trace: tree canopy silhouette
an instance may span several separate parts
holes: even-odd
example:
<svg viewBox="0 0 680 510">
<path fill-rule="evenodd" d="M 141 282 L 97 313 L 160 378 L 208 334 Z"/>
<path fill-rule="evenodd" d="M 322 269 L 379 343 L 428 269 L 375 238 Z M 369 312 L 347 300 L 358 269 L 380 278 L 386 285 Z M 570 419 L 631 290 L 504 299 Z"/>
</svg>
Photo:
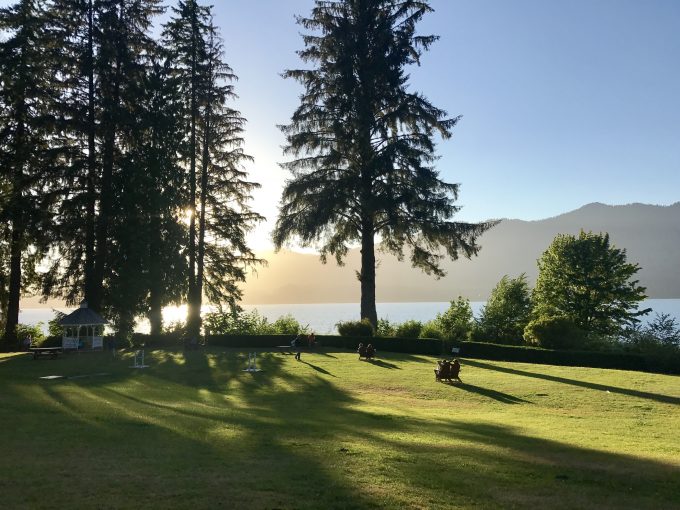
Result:
<svg viewBox="0 0 680 510">
<path fill-rule="evenodd" d="M 361 317 L 377 323 L 375 303 L 376 240 L 382 249 L 403 258 L 406 246 L 412 265 L 438 277 L 444 274 L 439 262 L 446 256 L 456 260 L 462 254 L 469 258 L 478 252 L 477 238 L 494 223 L 465 223 L 451 221 L 461 207 L 455 205 L 460 185 L 443 182 L 435 168 L 435 135 L 448 138 L 459 119 L 434 106 L 422 94 L 408 90 L 407 66 L 420 63 L 421 54 L 439 37 L 416 35 L 416 25 L 431 9 L 427 2 L 387 0 L 343 0 L 339 1 L 317 1 L 309 18 L 300 17 L 297 22 L 311 33 L 303 34 L 305 49 L 297 53 L 304 62 L 312 64 L 310 69 L 287 70 L 283 76 L 301 82 L 305 90 L 290 123 L 282 128 L 287 140 L 285 154 L 293 159 L 281 165 L 292 173 L 283 191 L 280 213 L 273 236 L 277 250 L 290 240 L 320 247 L 323 262 L 331 254 L 340 265 L 352 244 L 361 244 Z"/>
</svg>

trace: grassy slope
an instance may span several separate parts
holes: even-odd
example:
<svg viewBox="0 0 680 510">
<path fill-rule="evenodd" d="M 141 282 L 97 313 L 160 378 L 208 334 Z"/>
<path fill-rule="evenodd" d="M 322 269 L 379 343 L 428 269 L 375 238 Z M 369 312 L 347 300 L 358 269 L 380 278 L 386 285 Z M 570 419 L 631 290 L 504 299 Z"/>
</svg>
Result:
<svg viewBox="0 0 680 510">
<path fill-rule="evenodd" d="M 678 508 L 680 491 L 680 377 L 630 372 L 464 360 L 461 375 L 466 384 L 454 386 L 434 382 L 431 357 L 389 354 L 374 363 L 358 362 L 354 354 L 335 352 L 306 354 L 297 363 L 291 355 L 263 353 L 258 361 L 263 373 L 244 374 L 245 354 L 230 349 L 187 354 L 158 351 L 151 355 L 149 370 L 130 370 L 130 355 L 115 359 L 104 352 L 34 362 L 27 354 L 0 357 L 0 499 L 4 508 L 122 508 L 366 508 L 389 507 L 430 508 L 518 508 L 542 505 L 552 508 Z M 109 374 L 49 381 L 37 380 L 44 375 L 79 376 L 103 372 Z"/>
</svg>

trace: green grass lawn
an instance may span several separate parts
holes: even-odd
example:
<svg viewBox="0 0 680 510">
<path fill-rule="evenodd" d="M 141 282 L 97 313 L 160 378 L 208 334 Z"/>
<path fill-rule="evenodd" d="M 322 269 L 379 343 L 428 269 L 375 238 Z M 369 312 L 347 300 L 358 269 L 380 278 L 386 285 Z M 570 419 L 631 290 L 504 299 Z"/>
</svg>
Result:
<svg viewBox="0 0 680 510">
<path fill-rule="evenodd" d="M 462 385 L 434 383 L 433 357 L 385 354 L 373 363 L 358 361 L 356 355 L 344 352 L 303 353 L 301 363 L 288 354 L 262 352 L 257 361 L 262 373 L 245 373 L 245 351 L 216 349 L 205 352 L 147 352 L 148 369 L 133 371 L 131 353 L 114 358 L 110 353 L 83 354 L 34 361 L 28 354 L 0 355 L 0 507 L 5 508 L 501 508 L 680 508 L 680 377 L 637 372 L 463 360 Z M 45 375 L 63 375 L 65 379 L 39 380 Z"/>
</svg>

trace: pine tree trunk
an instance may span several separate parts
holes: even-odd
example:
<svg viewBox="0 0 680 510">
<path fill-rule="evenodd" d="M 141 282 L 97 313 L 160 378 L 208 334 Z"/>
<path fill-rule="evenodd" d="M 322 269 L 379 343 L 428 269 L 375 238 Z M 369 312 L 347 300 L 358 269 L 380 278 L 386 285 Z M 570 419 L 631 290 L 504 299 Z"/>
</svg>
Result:
<svg viewBox="0 0 680 510">
<path fill-rule="evenodd" d="M 150 303 L 148 315 L 150 326 L 150 334 L 153 336 L 161 335 L 163 331 L 163 324 L 161 298 L 160 293 L 157 288 L 150 288 Z"/>
<path fill-rule="evenodd" d="M 150 290 L 150 303 L 148 317 L 150 324 L 150 333 L 153 337 L 162 334 L 163 330 L 162 305 L 161 302 L 161 293 L 158 288 L 153 286 Z"/>
<path fill-rule="evenodd" d="M 363 220 L 362 231 L 361 264 L 360 278 L 361 286 L 361 318 L 369 320 L 375 328 L 377 325 L 376 297 L 375 290 L 376 266 L 374 239 L 374 231 L 373 224 L 369 217 Z"/>
<path fill-rule="evenodd" d="M 197 295 L 196 248 L 196 151 L 197 147 L 196 140 L 196 126 L 198 114 L 197 107 L 197 44 L 196 35 L 197 27 L 192 26 L 193 43 L 192 52 L 191 91 L 191 127 L 190 152 L 190 202 L 191 214 L 189 228 L 189 274 L 187 327 L 190 335 L 198 336 L 200 328 L 200 299 Z M 194 18 L 193 22 L 195 23 L 196 12 L 194 11 Z"/>
<path fill-rule="evenodd" d="M 163 288 L 161 264 L 157 259 L 158 255 L 161 251 L 163 242 L 161 232 L 161 209 L 159 203 L 162 200 L 159 193 L 161 186 L 159 176 L 161 172 L 159 163 L 155 161 L 155 172 L 158 179 L 154 183 L 155 189 L 151 191 L 150 202 L 149 241 L 149 257 L 148 261 L 149 267 L 149 308 L 148 317 L 150 324 L 150 333 L 155 336 L 160 335 L 163 329 L 162 307 L 163 305 Z M 158 151 L 157 134 L 156 128 L 153 128 L 151 146 L 154 151 Z"/>
<path fill-rule="evenodd" d="M 104 137 L 103 160 L 103 169 L 100 193 L 100 209 L 96 221 L 96 248 L 95 253 L 91 300 L 89 307 L 96 311 L 100 311 L 102 306 L 104 277 L 108 244 L 108 232 L 109 218 L 112 202 L 112 181 L 115 137 L 115 128 L 112 121 L 106 128 L 106 133 Z"/>
<path fill-rule="evenodd" d="M 149 310 L 148 317 L 150 324 L 150 331 L 151 335 L 161 335 L 163 326 L 162 311 L 162 277 L 160 267 L 156 262 L 157 254 L 161 251 L 160 228 L 158 219 L 155 215 L 151 222 L 150 227 L 149 260 Z M 157 210 L 154 210 L 153 215 L 159 214 Z"/>
<path fill-rule="evenodd" d="M 100 311 L 103 298 L 103 287 L 108 245 L 108 233 L 109 217 L 113 198 L 112 181 L 113 173 L 116 125 L 112 114 L 106 123 L 102 158 L 103 168 L 100 191 L 100 208 L 96 221 L 96 239 L 91 301 L 88 306 L 96 311 Z M 116 105 L 117 103 L 117 94 L 114 94 Z M 115 84 L 116 90 L 119 85 Z"/>
<path fill-rule="evenodd" d="M 86 70 L 88 81 L 88 106 L 87 115 L 88 159 L 86 220 L 85 245 L 85 265 L 84 270 L 85 274 L 84 293 L 85 300 L 93 305 L 95 300 L 93 294 L 95 293 L 94 276 L 95 236 L 96 194 L 95 186 L 96 172 L 95 137 L 95 107 L 93 37 L 93 13 L 92 0 L 88 2 L 88 52 L 86 58 Z"/>
<path fill-rule="evenodd" d="M 118 33 L 115 45 L 115 71 L 109 97 L 103 100 L 108 103 L 104 109 L 105 114 L 103 120 L 104 135 L 102 155 L 102 175 L 100 187 L 99 208 L 99 213 L 96 219 L 95 240 L 94 275 L 93 282 L 93 302 L 88 306 L 96 311 L 101 311 L 103 298 L 105 270 L 107 262 L 109 227 L 109 219 L 113 202 L 113 172 L 115 152 L 116 133 L 118 128 L 118 113 L 120 98 L 120 92 L 122 57 L 122 34 Z M 120 16 L 120 26 L 124 25 L 122 10 Z"/>
<path fill-rule="evenodd" d="M 204 123 L 205 127 L 202 156 L 201 181 L 199 224 L 198 256 L 197 265 L 196 294 L 196 300 L 198 309 L 200 310 L 202 302 L 204 267 L 205 247 L 206 214 L 209 156 L 210 130 L 210 108 L 206 107 L 205 119 Z M 199 331 L 200 329 L 200 314 L 198 320 Z"/>
<path fill-rule="evenodd" d="M 23 168 L 26 157 L 25 137 L 26 127 L 24 122 L 26 111 L 25 101 L 21 97 L 17 113 L 17 128 L 16 132 L 13 193 L 10 205 L 11 211 L 10 266 L 8 293 L 8 299 L 4 338 L 6 345 L 11 348 L 18 348 L 16 330 L 20 306 L 21 284 L 21 261 L 22 241 L 24 225 L 21 212 L 22 202 L 22 190 L 24 177 Z"/>
<path fill-rule="evenodd" d="M 4 337 L 6 346 L 12 348 L 18 348 L 16 329 L 18 322 L 21 288 L 21 236 L 19 223 L 16 218 L 17 214 L 15 212 L 15 217 L 12 223 L 12 231 L 10 249 L 10 268 L 8 296 L 8 304 L 5 327 L 5 332 Z"/>
</svg>

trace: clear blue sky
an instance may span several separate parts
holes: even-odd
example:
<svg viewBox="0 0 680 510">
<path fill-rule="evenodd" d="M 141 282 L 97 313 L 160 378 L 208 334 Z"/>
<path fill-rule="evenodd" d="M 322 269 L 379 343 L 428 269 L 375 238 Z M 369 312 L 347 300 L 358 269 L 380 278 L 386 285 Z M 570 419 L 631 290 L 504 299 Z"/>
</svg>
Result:
<svg viewBox="0 0 680 510">
<path fill-rule="evenodd" d="M 474 220 L 509 217 L 530 220 L 553 216 L 595 201 L 613 204 L 639 202 L 668 205 L 680 200 L 680 0 L 572 0 L 565 2 L 538 0 L 431 0 L 434 11 L 420 25 L 422 33 L 438 34 L 441 38 L 412 73 L 412 87 L 424 93 L 436 105 L 454 115 L 463 114 L 452 139 L 439 143 L 439 170 L 445 180 L 461 183 L 461 219 Z M 283 138 L 274 125 L 288 122 L 301 89 L 295 82 L 278 77 L 284 68 L 301 66 L 294 52 L 303 46 L 293 15 L 310 13 L 313 0 L 232 0 L 216 3 L 216 19 L 226 43 L 226 57 L 238 76 L 239 107 L 248 119 L 247 148 L 256 157 L 252 177 L 266 185 L 257 206 L 274 221 L 279 188 L 285 176 L 277 166 Z"/>
<path fill-rule="evenodd" d="M 442 37 L 422 59 L 422 67 L 412 69 L 412 86 L 452 115 L 464 115 L 451 140 L 439 143 L 439 169 L 444 180 L 461 183 L 460 219 L 477 221 L 489 218 L 539 219 L 559 214 L 594 201 L 615 204 L 638 202 L 668 205 L 680 200 L 680 0 L 431 0 L 434 11 L 420 25 L 422 34 L 435 33 Z M 287 123 L 302 89 L 294 82 L 279 77 L 283 69 L 301 66 L 294 51 L 303 48 L 294 14 L 309 14 L 313 0 L 216 0 L 216 20 L 225 41 L 226 59 L 239 77 L 237 106 L 247 118 L 246 148 L 256 159 L 249 167 L 253 179 L 264 185 L 256 197 L 255 208 L 271 220 L 252 239 L 257 249 L 267 246 L 267 235 L 276 216 L 280 189 L 286 175 L 279 167 L 283 138 L 275 124 Z"/>
</svg>

